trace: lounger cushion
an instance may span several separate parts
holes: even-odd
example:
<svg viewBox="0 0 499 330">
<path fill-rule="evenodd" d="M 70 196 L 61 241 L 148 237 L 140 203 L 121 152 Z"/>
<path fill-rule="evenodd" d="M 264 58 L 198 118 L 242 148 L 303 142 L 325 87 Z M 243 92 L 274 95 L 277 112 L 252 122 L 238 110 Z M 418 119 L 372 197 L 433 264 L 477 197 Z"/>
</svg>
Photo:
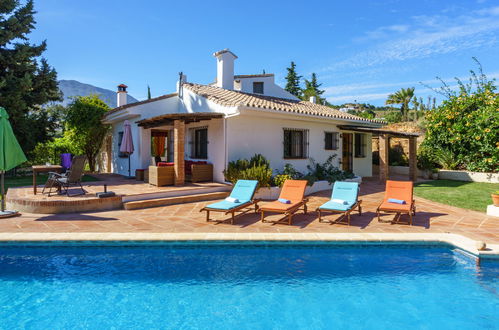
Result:
<svg viewBox="0 0 499 330">
<path fill-rule="evenodd" d="M 304 197 L 307 184 L 307 180 L 286 180 L 284 183 L 280 193 L 279 198 L 284 199 L 290 200 L 292 203 L 302 201 Z"/>
<path fill-rule="evenodd" d="M 245 204 L 249 204 L 251 202 L 249 201 L 240 201 L 236 203 L 225 201 L 227 200 L 224 200 L 219 202 L 208 205 L 208 206 L 205 207 L 209 209 L 224 210 L 230 210 L 238 207 Z"/>
<path fill-rule="evenodd" d="M 333 187 L 331 199 L 338 199 L 348 202 L 346 203 L 352 205 L 358 200 L 359 182 L 348 182 L 336 181 Z"/>
<path fill-rule="evenodd" d="M 233 188 L 231 193 L 229 197 L 237 199 L 240 201 L 247 201 L 252 200 L 257 186 L 258 185 L 258 181 L 254 180 L 238 180 Z"/>
<path fill-rule="evenodd" d="M 380 205 L 379 209 L 382 210 L 389 210 L 405 212 L 409 212 L 411 209 L 411 208 L 410 204 L 401 204 L 391 203 L 387 201 L 385 201 Z"/>
<path fill-rule="evenodd" d="M 335 201 L 330 200 L 319 207 L 319 209 L 324 210 L 346 211 L 347 211 L 352 207 L 354 203 L 346 203 L 348 204 L 333 202 Z"/>
<path fill-rule="evenodd" d="M 405 203 L 410 203 L 413 199 L 413 182 L 409 181 L 399 181 L 387 180 L 386 185 L 386 189 L 384 201 L 386 202 L 389 199 L 394 199 L 403 200 L 407 202 Z"/>
<path fill-rule="evenodd" d="M 301 201 L 300 202 L 296 202 L 289 204 L 284 204 L 278 201 L 272 201 L 274 202 L 269 202 L 260 207 L 261 210 L 284 212 L 294 208 L 298 205 L 299 205 Z"/>
</svg>

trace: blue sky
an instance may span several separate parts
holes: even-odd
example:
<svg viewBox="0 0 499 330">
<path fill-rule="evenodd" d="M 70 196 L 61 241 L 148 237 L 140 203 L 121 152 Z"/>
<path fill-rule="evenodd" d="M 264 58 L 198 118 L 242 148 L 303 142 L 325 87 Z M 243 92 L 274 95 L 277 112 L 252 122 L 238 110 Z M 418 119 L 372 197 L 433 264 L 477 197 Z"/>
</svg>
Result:
<svg viewBox="0 0 499 330">
<path fill-rule="evenodd" d="M 130 95 L 143 100 L 147 94 L 147 85 L 151 86 L 153 97 L 174 91 L 179 70 L 186 73 L 190 82 L 211 83 L 216 75 L 216 63 L 211 53 L 228 47 L 239 57 L 235 66 L 235 74 L 275 73 L 277 83 L 283 86 L 287 66 L 294 61 L 300 74 L 308 78 L 312 72 L 316 72 L 330 102 L 337 104 L 356 101 L 382 105 L 387 95 L 402 87 L 416 87 L 417 96 L 435 95 L 432 91 L 421 85 L 420 81 L 436 87 L 440 86 L 434 77 L 438 76 L 453 85 L 453 77 L 468 77 L 469 69 L 477 68 L 471 57 L 475 56 L 480 60 L 488 77 L 499 77 L 499 1 L 485 0 L 351 1 L 183 1 L 89 0 L 83 1 L 61 0 L 35 0 L 37 28 L 31 35 L 32 41 L 48 40 L 48 49 L 45 56 L 58 72 L 60 79 L 72 79 L 114 90 L 119 83 L 128 84 Z"/>
</svg>

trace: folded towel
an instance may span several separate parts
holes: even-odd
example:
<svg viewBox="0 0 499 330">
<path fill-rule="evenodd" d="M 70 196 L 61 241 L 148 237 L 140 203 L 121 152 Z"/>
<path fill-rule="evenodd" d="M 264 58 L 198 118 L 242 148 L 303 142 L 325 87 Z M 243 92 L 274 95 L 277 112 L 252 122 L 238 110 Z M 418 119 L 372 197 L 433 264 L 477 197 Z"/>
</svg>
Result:
<svg viewBox="0 0 499 330">
<path fill-rule="evenodd" d="M 284 204 L 290 204 L 291 202 L 290 200 L 282 198 L 279 198 L 278 201 Z"/>
<path fill-rule="evenodd" d="M 237 203 L 240 201 L 236 198 L 230 197 L 227 197 L 225 200 L 232 203 Z"/>
<path fill-rule="evenodd" d="M 341 204 L 343 205 L 347 205 L 348 203 L 347 201 L 339 199 L 332 199 L 331 201 L 335 203 Z"/>
<path fill-rule="evenodd" d="M 388 201 L 390 203 L 402 204 L 406 204 L 406 201 L 405 200 L 401 200 L 392 198 L 389 198 Z"/>
</svg>

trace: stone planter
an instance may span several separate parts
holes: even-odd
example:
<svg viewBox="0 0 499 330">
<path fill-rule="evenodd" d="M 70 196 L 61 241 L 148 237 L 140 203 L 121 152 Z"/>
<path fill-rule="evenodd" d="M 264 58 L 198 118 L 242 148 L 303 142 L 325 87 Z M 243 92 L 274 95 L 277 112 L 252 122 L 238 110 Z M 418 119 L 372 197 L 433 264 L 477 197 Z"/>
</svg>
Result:
<svg viewBox="0 0 499 330">
<path fill-rule="evenodd" d="M 499 207 L 499 194 L 496 194 L 495 193 L 491 194 L 491 195 L 493 203 L 494 206 Z"/>
<path fill-rule="evenodd" d="M 436 180 L 440 179 L 439 178 L 439 176 L 438 172 L 432 172 L 430 176 L 431 176 L 431 179 Z"/>
<path fill-rule="evenodd" d="M 281 189 L 280 187 L 266 187 L 264 188 L 260 188 L 256 193 L 254 197 L 258 199 L 269 200 L 273 200 L 278 199 Z M 327 181 L 317 181 L 311 186 L 307 186 L 306 190 L 305 195 L 310 195 L 317 192 L 332 189 L 331 184 Z M 343 180 L 349 182 L 357 182 L 362 183 L 362 178 L 357 176 L 351 179 Z"/>
</svg>

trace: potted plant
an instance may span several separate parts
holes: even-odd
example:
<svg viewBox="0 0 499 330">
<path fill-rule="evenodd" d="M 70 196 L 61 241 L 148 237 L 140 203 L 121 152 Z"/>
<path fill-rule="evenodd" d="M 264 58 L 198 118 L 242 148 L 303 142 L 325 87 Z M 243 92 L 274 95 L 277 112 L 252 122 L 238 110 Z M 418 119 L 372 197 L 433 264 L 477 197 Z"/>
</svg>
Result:
<svg viewBox="0 0 499 330">
<path fill-rule="evenodd" d="M 493 203 L 494 206 L 499 207 L 499 191 L 496 191 L 491 194 L 491 195 Z"/>
<path fill-rule="evenodd" d="M 434 168 L 432 169 L 431 170 L 431 179 L 436 180 L 438 180 L 439 177 L 438 172 L 439 172 L 438 169 Z"/>
</svg>

